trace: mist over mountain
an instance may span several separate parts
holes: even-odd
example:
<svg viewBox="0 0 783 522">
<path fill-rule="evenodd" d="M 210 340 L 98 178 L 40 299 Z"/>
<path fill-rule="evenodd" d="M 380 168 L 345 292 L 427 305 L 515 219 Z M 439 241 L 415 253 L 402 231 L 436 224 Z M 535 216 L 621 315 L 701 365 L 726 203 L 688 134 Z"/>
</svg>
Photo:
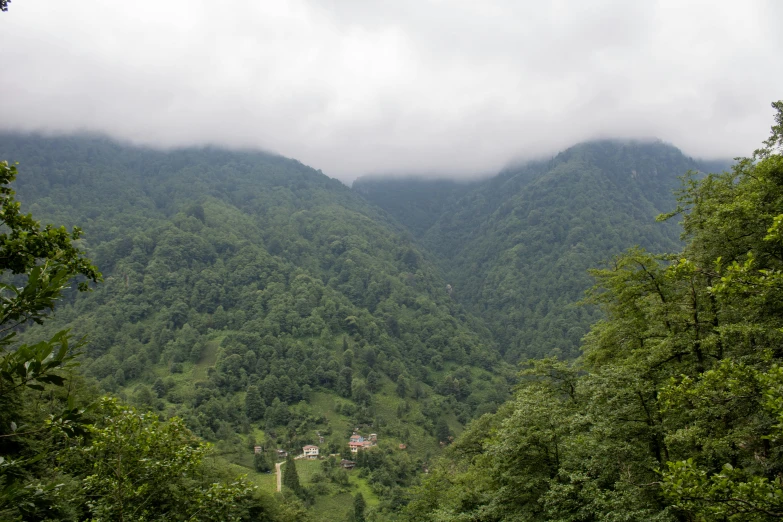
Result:
<svg viewBox="0 0 783 522">
<path fill-rule="evenodd" d="M 487 327 L 451 297 L 430 255 L 413 244 L 402 226 L 338 181 L 292 159 L 267 154 L 196 148 L 165 152 L 122 145 L 104 138 L 1 134 L 0 156 L 19 163 L 20 174 L 14 185 L 24 208 L 46 222 L 81 226 L 85 236 L 79 243 L 102 269 L 105 282 L 86 295 L 70 290 L 48 323 L 20 333 L 23 340 L 69 328 L 74 336 L 90 339 L 80 358 L 81 374 L 101 390 L 143 408 L 160 412 L 166 418 L 181 416 L 195 434 L 216 444 L 219 454 L 271 494 L 275 487 L 263 472 L 274 469 L 278 448 L 296 453 L 305 445 L 318 444 L 324 453 L 356 458 L 346 447 L 352 432 L 377 433 L 379 450 L 371 464 L 358 459 L 365 472 L 351 483 L 334 469 L 333 478 L 311 491 L 320 512 L 339 511 L 359 488 L 379 511 L 398 509 L 403 487 L 414 483 L 422 467 L 472 418 L 494 410 L 506 399 L 515 377 L 513 368 L 502 362 Z M 254 458 L 253 445 L 265 448 Z"/>
<path fill-rule="evenodd" d="M 0 0 L 0 521 L 291 522 L 769 522 L 783 519 L 783 107 L 782 103 L 783 2 L 773 0 L 683 2 L 463 0 L 329 1 L 167 0 L 163 2 Z"/>
<path fill-rule="evenodd" d="M 428 470 L 459 435 L 481 433 L 482 421 L 507 415 L 509 394 L 521 381 L 515 365 L 530 358 L 578 359 L 586 332 L 605 316 L 596 306 L 579 304 L 594 281 L 589 272 L 637 245 L 655 252 L 677 252 L 682 246 L 677 220 L 657 223 L 656 216 L 676 208 L 675 193 L 689 169 L 696 180 L 722 162 L 698 162 L 666 143 L 607 140 L 577 144 L 548 159 L 509 167 L 492 177 L 467 181 L 418 177 L 362 177 L 349 187 L 298 161 L 267 153 L 204 147 L 163 150 L 136 147 L 96 135 L 65 136 L 0 133 L 0 156 L 19 163 L 20 174 L 13 186 L 27 211 L 45 222 L 81 226 L 85 236 L 77 242 L 103 271 L 105 281 L 87 295 L 70 288 L 45 324 L 18 330 L 20 342 L 55 335 L 64 328 L 89 340 L 79 357 L 85 400 L 103 392 L 168 419 L 181 418 L 193 435 L 213 443 L 221 476 L 244 472 L 263 498 L 276 490 L 274 470 L 280 454 L 316 444 L 331 460 L 285 465 L 307 471 L 302 484 L 282 488 L 290 495 L 258 500 L 270 520 L 289 520 L 290 509 L 321 521 L 340 520 L 360 492 L 377 520 L 397 520 Z M 350 436 L 374 438 L 358 453 L 347 445 Z M 90 505 L 78 504 L 74 510 L 87 514 Z"/>
<path fill-rule="evenodd" d="M 502 351 L 510 361 L 552 355 L 575 358 L 582 337 L 598 316 L 595 309 L 576 305 L 592 283 L 587 270 L 608 263 L 612 257 L 636 245 L 655 252 L 677 251 L 680 231 L 675 219 L 665 223 L 655 223 L 656 216 L 676 208 L 675 194 L 686 171 L 707 172 L 716 167 L 725 167 L 725 162 L 697 162 L 670 145 L 659 142 L 626 142 L 617 139 L 578 144 L 549 159 L 508 168 L 490 179 L 468 183 L 406 179 L 359 178 L 352 188 L 405 224 L 422 247 L 433 253 L 453 291 L 453 296 L 474 313 L 486 319 Z"/>
<path fill-rule="evenodd" d="M 426 172 L 463 176 L 498 170 L 511 158 L 553 154 L 575 143 L 600 137 L 660 137 L 697 156 L 739 155 L 758 143 L 770 114 L 768 104 L 780 91 L 783 73 L 773 66 L 782 48 L 776 21 L 783 16 L 778 2 L 723 3 L 713 10 L 696 3 L 672 7 L 665 3 L 630 4 L 616 0 L 601 0 L 597 3 L 530 4 L 507 0 L 447 4 L 433 0 L 402 0 L 393 4 L 296 0 L 289 4 L 228 2 L 222 10 L 203 0 L 108 4 L 101 0 L 65 3 L 58 0 L 16 1 L 4 16 L 0 44 L 8 77 L 0 104 L 1 130 L 70 132 L 86 130 L 153 147 L 213 146 L 262 148 L 296 158 L 348 183 L 363 172 Z"/>
</svg>

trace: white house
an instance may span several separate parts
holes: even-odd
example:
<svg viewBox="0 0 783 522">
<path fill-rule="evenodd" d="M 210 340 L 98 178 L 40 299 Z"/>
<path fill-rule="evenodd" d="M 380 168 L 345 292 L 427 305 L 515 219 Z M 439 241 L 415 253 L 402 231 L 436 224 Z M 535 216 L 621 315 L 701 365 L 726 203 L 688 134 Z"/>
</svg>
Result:
<svg viewBox="0 0 783 522">
<path fill-rule="evenodd" d="M 314 445 L 308 445 L 303 447 L 303 451 L 304 457 L 310 459 L 314 459 L 318 458 L 319 454 L 319 447 Z"/>
</svg>

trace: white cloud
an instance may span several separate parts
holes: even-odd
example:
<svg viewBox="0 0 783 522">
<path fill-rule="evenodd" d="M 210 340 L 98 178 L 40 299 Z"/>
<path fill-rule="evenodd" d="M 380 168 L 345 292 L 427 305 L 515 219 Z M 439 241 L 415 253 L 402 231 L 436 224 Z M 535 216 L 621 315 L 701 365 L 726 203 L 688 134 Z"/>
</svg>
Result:
<svg viewBox="0 0 783 522">
<path fill-rule="evenodd" d="M 0 18 L 0 59 L 3 90 L 0 99 L 0 128 L 59 131 L 92 130 L 141 143 L 164 146 L 210 143 L 238 147 L 258 147 L 283 153 L 345 180 L 370 172 L 432 172 L 460 175 L 494 171 L 514 157 L 547 154 L 590 137 L 660 137 L 697 156 L 731 156 L 750 153 L 766 136 L 771 120 L 770 102 L 783 97 L 782 38 L 778 30 L 783 11 L 778 2 L 623 2 L 557 2 L 406 0 L 383 2 L 360 0 L 255 2 L 248 0 L 161 0 L 157 2 L 18 0 Z"/>
</svg>

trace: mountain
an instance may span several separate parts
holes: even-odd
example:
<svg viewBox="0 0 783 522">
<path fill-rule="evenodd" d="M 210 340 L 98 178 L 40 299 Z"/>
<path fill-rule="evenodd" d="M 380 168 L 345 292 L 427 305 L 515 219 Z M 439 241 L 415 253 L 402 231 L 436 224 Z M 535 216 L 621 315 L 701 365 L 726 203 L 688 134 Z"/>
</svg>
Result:
<svg viewBox="0 0 783 522">
<path fill-rule="evenodd" d="M 601 313 L 593 306 L 575 306 L 592 282 L 588 271 L 637 243 L 654 251 L 680 249 L 676 223 L 655 223 L 655 215 L 672 210 L 679 175 L 701 165 L 663 143 L 594 142 L 578 145 L 549 160 L 508 168 L 493 178 L 468 182 L 442 180 L 362 178 L 350 188 L 295 160 L 256 152 L 195 148 L 162 151 L 124 145 L 96 136 L 55 137 L 5 134 L 0 135 L 0 157 L 20 163 L 15 189 L 24 209 L 43 222 L 83 228 L 84 236 L 77 243 L 103 271 L 105 281 L 88 294 L 69 290 L 46 323 L 18 331 L 21 342 L 49 337 L 64 328 L 88 340 L 79 359 L 84 395 L 112 394 L 142 410 L 158 411 L 163 419 L 181 417 L 192 432 L 214 444 L 214 457 L 271 493 L 276 487 L 271 471 L 281 449 L 298 454 L 305 445 L 317 444 L 323 454 L 339 454 L 337 461 L 299 462 L 301 484 L 288 472 L 286 481 L 316 520 L 343 520 L 359 491 L 373 518 L 395 519 L 423 473 L 470 421 L 501 409 L 494 419 L 501 423 L 512 409 L 505 401 L 518 379 L 513 364 L 524 358 L 551 355 L 574 358 L 582 336 Z M 351 434 L 376 435 L 377 447 L 354 455 L 347 446 Z M 342 457 L 355 458 L 357 470 L 348 474 L 338 463 Z M 285 509 L 303 512 L 285 496 L 277 498 Z M 475 423 L 467 438 L 483 429 Z"/>
<path fill-rule="evenodd" d="M 253 468 L 253 445 L 262 445 L 265 455 L 257 469 L 268 469 L 278 447 L 295 451 L 307 444 L 318 443 L 324 453 L 344 453 L 351 432 L 377 433 L 380 451 L 371 462 L 360 462 L 365 495 L 378 510 L 391 509 L 401 500 L 400 487 L 412 482 L 424 463 L 473 417 L 493 410 L 506 399 L 515 372 L 500 359 L 488 329 L 451 297 L 430 256 L 408 240 L 404 228 L 343 184 L 293 160 L 267 154 L 203 148 L 162 151 L 125 146 L 100 137 L 48 137 L 7 134 L 0 136 L 0 157 L 20 163 L 16 189 L 23 208 L 41 221 L 82 227 L 85 238 L 79 242 L 103 272 L 105 282 L 86 295 L 72 291 L 47 324 L 35 327 L 36 337 L 67 327 L 89 340 L 81 359 L 81 372 L 105 390 L 141 407 L 183 417 L 192 431 L 217 445 L 218 452 L 237 465 Z M 344 504 L 355 483 L 328 482 L 313 487 L 322 511 Z M 252 475 L 269 488 L 265 475 Z"/>
<path fill-rule="evenodd" d="M 385 210 L 415 237 L 420 238 L 433 227 L 442 214 L 454 208 L 460 199 L 480 183 L 473 181 L 458 181 L 446 179 L 429 179 L 418 177 L 395 178 L 381 177 L 361 177 L 353 183 L 352 188 L 373 203 Z"/>
<path fill-rule="evenodd" d="M 655 223 L 656 216 L 676 208 L 674 192 L 680 187 L 680 177 L 690 170 L 699 171 L 704 167 L 672 146 L 659 142 L 598 141 L 580 144 L 562 152 L 551 159 L 508 168 L 495 177 L 468 186 L 406 179 L 358 179 L 353 189 L 406 225 L 422 247 L 435 255 L 455 298 L 473 313 L 485 319 L 506 359 L 513 362 L 526 358 L 553 355 L 569 358 L 576 356 L 581 339 L 600 314 L 595 308 L 575 305 L 592 284 L 588 269 L 604 265 L 614 256 L 635 245 L 654 251 L 675 251 L 679 249 L 679 228 L 675 222 Z M 440 191 L 438 198 L 418 196 Z M 440 201 L 432 206 L 428 200 Z"/>
<path fill-rule="evenodd" d="M 739 159 L 730 171 L 688 180 L 679 196 L 683 243 L 676 253 L 665 255 L 633 249 L 617 257 L 607 268 L 592 271 L 596 284 L 587 297 L 605 313 L 583 339 L 582 356 L 573 362 L 548 358 L 527 363 L 513 398 L 493 413 L 476 420 L 455 441 L 411 495 L 406 520 L 638 521 L 676 522 L 688 520 L 738 522 L 780 520 L 783 507 L 783 267 L 783 101 L 778 101 L 771 136 L 748 158 Z M 617 188 L 633 189 L 635 185 L 618 169 Z M 656 175 L 647 169 L 637 164 L 636 174 Z M 668 149 L 674 167 L 680 161 L 674 150 Z M 584 158 L 585 148 L 579 147 L 575 154 Z M 653 160 L 667 150 L 652 151 Z"/>
</svg>

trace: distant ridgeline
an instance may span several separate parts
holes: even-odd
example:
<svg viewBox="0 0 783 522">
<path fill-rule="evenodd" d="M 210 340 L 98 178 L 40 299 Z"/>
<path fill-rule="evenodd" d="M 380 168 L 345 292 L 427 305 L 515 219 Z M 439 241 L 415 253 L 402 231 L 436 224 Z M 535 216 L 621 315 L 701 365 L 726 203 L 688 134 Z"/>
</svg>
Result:
<svg viewBox="0 0 783 522">
<path fill-rule="evenodd" d="M 89 294 L 69 294 L 69 302 L 59 305 L 53 319 L 35 330 L 40 337 L 66 326 L 88 339 L 80 371 L 98 381 L 101 387 L 141 406 L 184 417 L 191 429 L 207 439 L 221 441 L 223 452 L 242 464 L 251 465 L 254 442 L 270 451 L 320 442 L 323 453 L 339 453 L 354 428 L 370 424 L 389 447 L 407 446 L 405 469 L 418 470 L 426 456 L 439 451 L 441 439 L 459 432 L 467 421 L 504 403 L 516 371 L 501 360 L 487 328 L 450 297 L 432 259 L 413 244 L 402 227 L 343 184 L 293 160 L 265 154 L 202 149 L 165 152 L 126 146 L 96 137 L 45 138 L 38 136 L 3 135 L 0 139 L 0 157 L 20 164 L 16 189 L 24 210 L 43 222 L 83 228 L 83 247 L 102 271 L 106 281 Z M 411 480 L 414 472 L 376 480 L 368 479 L 378 493 L 387 493 Z"/>
<path fill-rule="evenodd" d="M 703 165 L 683 155 L 678 149 L 663 143 L 600 141 L 577 145 L 548 160 L 510 168 L 493 178 L 468 184 L 410 178 L 359 178 L 352 188 L 406 225 L 423 249 L 432 252 L 452 290 L 452 297 L 476 315 L 485 319 L 500 350 L 509 362 L 552 355 L 569 358 L 577 356 L 580 341 L 599 314 L 596 308 L 576 305 L 592 283 L 587 269 L 606 265 L 614 256 L 637 244 L 653 252 L 675 252 L 681 247 L 677 222 L 655 223 L 656 215 L 674 210 L 681 177 L 689 170 L 702 171 L 725 167 L 720 162 Z"/>
<path fill-rule="evenodd" d="M 772 135 L 749 157 L 739 158 L 729 171 L 686 179 L 673 212 L 682 223 L 682 242 L 676 252 L 661 254 L 630 248 L 604 268 L 591 270 L 595 283 L 586 297 L 604 312 L 583 339 L 581 356 L 572 362 L 549 358 L 527 362 L 513 398 L 494 412 L 474 421 L 449 447 L 412 492 L 405 520 L 538 521 L 691 521 L 760 522 L 783 518 L 783 255 L 783 101 L 778 101 Z M 535 242 L 536 232 L 556 239 L 551 248 L 561 255 L 581 243 L 607 246 L 631 239 L 652 243 L 669 239 L 637 227 L 645 212 L 658 211 L 667 202 L 653 187 L 667 184 L 672 170 L 691 163 L 669 146 L 598 144 L 582 145 L 555 158 L 544 174 L 508 199 L 515 203 L 505 214 L 496 206 L 486 219 L 488 236 L 520 208 L 519 239 Z M 530 222 L 539 202 L 553 202 L 569 227 L 561 231 Z M 495 267 L 509 268 L 501 260 L 484 272 L 490 284 Z M 603 198 L 605 214 L 595 217 L 597 197 Z M 557 268 L 539 272 L 541 279 L 556 275 Z M 580 223 L 593 223 L 572 239 Z M 603 239 L 597 224 L 603 224 L 610 237 Z M 481 240 L 473 237 L 471 255 L 475 251 Z M 462 199 L 467 208 L 473 194 Z"/>
<path fill-rule="evenodd" d="M 0 158 L 20 163 L 15 189 L 23 207 L 40 221 L 84 229 L 80 244 L 104 274 L 105 282 L 90 293 L 69 292 L 52 317 L 29 337 L 42 338 L 68 326 L 76 337 L 87 336 L 80 371 L 100 388 L 144 409 L 158 410 L 164 419 L 180 415 L 197 435 L 215 442 L 220 456 L 247 469 L 260 485 L 280 454 L 318 445 L 319 455 L 352 455 L 347 442 L 354 431 L 377 434 L 377 445 L 357 455 L 355 475 L 350 481 L 338 461 L 322 468 L 303 467 L 305 487 L 297 492 L 322 511 L 324 520 L 344 520 L 346 498 L 361 490 L 375 515 L 399 511 L 409 498 L 406 489 L 470 420 L 498 410 L 519 378 L 514 363 L 529 357 L 577 355 L 580 340 L 600 315 L 596 308 L 576 305 L 592 282 L 587 269 L 603 265 L 634 244 L 656 251 L 679 251 L 677 223 L 655 223 L 655 215 L 674 209 L 678 177 L 690 169 L 708 170 L 666 144 L 601 142 L 578 145 L 547 161 L 507 169 L 491 179 L 467 183 L 409 179 L 359 179 L 352 189 L 296 161 L 268 154 L 201 148 L 162 151 L 126 146 L 98 137 L 47 138 L 33 135 L 0 134 Z"/>
</svg>

